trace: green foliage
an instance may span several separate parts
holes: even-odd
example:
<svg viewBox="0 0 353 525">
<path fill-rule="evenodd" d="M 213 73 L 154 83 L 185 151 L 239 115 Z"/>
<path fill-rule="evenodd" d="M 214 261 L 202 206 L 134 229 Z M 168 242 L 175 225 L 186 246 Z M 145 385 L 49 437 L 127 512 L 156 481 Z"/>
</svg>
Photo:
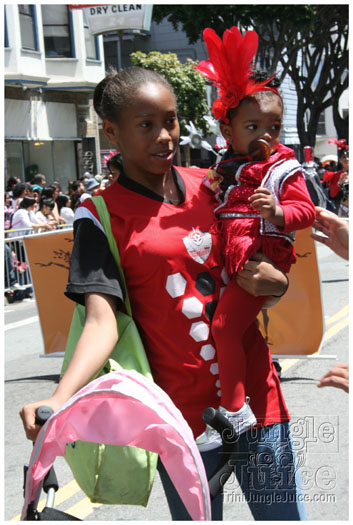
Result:
<svg viewBox="0 0 353 525">
<path fill-rule="evenodd" d="M 255 4 L 251 5 L 247 4 L 231 4 L 205 5 L 175 4 L 171 5 L 157 4 L 153 6 L 153 20 L 159 23 L 166 17 L 168 21 L 172 23 L 175 30 L 182 28 L 185 32 L 191 44 L 195 43 L 199 38 L 202 38 L 202 32 L 204 28 L 211 27 L 220 35 L 228 28 L 240 24 L 246 29 L 252 28 L 254 24 L 270 24 L 287 23 L 298 28 L 308 27 L 313 24 L 313 18 L 316 11 L 316 6 L 312 4 L 308 5 L 283 5 L 273 4 L 263 5 Z"/>
<path fill-rule="evenodd" d="M 175 29 L 184 30 L 191 45 L 201 39 L 204 28 L 212 27 L 220 37 L 225 30 L 235 25 L 243 30 L 254 29 L 259 37 L 259 46 L 256 61 L 257 67 L 266 70 L 270 73 L 279 72 L 278 78 L 282 81 L 288 74 L 295 86 L 298 100 L 297 115 L 298 134 L 302 145 L 315 145 L 317 127 L 321 113 L 328 107 L 332 107 L 336 131 L 339 138 L 348 138 L 348 116 L 340 117 L 340 97 L 348 87 L 348 28 L 349 4 L 293 4 L 238 4 L 195 5 L 189 4 L 155 5 L 153 9 L 153 20 L 159 24 L 164 18 L 171 23 Z"/>
<path fill-rule="evenodd" d="M 164 76 L 172 86 L 176 96 L 178 105 L 178 110 L 182 133 L 186 133 L 185 126 L 190 120 L 195 124 L 196 128 L 206 132 L 207 128 L 206 122 L 202 117 L 209 114 L 209 108 L 206 98 L 206 82 L 204 78 L 194 67 L 198 63 L 188 58 L 186 63 L 181 63 L 178 59 L 176 54 L 172 53 L 162 53 L 155 51 L 146 54 L 139 51 L 131 54 L 130 57 L 132 65 L 155 71 Z"/>
</svg>

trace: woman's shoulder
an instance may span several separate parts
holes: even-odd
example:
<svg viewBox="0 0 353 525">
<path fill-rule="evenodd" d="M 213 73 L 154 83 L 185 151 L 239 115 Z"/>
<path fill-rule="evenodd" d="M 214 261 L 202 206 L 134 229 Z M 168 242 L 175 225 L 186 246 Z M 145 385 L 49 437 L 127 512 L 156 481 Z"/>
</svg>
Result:
<svg viewBox="0 0 353 525">
<path fill-rule="evenodd" d="M 198 188 L 202 188 L 204 179 L 205 179 L 207 173 L 207 169 L 194 167 L 190 167 L 174 166 L 175 170 L 184 182 L 185 186 L 190 188 L 194 193 Z"/>
<path fill-rule="evenodd" d="M 176 171 L 181 175 L 192 179 L 203 179 L 207 172 L 207 168 L 191 167 L 173 166 Z"/>
</svg>

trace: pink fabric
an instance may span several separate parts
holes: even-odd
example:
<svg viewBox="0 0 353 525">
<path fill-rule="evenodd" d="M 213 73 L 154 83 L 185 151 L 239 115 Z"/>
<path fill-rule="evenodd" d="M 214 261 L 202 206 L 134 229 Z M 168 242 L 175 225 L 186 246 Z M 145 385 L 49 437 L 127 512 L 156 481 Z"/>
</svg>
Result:
<svg viewBox="0 0 353 525">
<path fill-rule="evenodd" d="M 180 412 L 172 402 L 168 395 L 155 384 L 134 371 L 123 370 L 108 374 L 91 382 L 77 393 L 58 411 L 48 420 L 41 430 L 34 445 L 26 480 L 25 499 L 21 519 L 25 519 L 28 504 L 33 501 L 38 502 L 43 479 L 57 456 L 65 456 L 65 445 L 77 440 L 97 442 L 107 444 L 135 446 L 158 453 L 190 515 L 193 520 L 211 520 L 210 500 L 207 479 L 202 460 L 194 440 L 193 433 Z"/>
</svg>

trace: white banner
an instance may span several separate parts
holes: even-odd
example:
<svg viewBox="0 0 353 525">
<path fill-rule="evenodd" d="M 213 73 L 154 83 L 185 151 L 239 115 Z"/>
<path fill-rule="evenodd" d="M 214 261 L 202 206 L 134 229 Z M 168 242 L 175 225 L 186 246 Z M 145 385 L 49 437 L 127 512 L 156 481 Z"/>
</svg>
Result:
<svg viewBox="0 0 353 525">
<path fill-rule="evenodd" d="M 85 7 L 84 12 L 89 28 L 91 34 L 95 35 L 118 30 L 137 29 L 150 30 L 153 5 L 137 4 L 110 4 L 105 5 Z"/>
</svg>

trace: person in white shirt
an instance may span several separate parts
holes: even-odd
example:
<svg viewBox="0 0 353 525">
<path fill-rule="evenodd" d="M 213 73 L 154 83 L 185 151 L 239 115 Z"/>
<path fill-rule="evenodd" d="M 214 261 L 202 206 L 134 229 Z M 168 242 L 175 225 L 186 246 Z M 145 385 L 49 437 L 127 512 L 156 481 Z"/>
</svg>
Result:
<svg viewBox="0 0 353 525">
<path fill-rule="evenodd" d="M 58 208 L 60 216 L 60 217 L 64 219 L 66 225 L 70 225 L 73 224 L 74 214 L 74 213 L 71 207 L 71 200 L 69 196 L 63 194 L 58 196 L 56 201 Z"/>
<path fill-rule="evenodd" d="M 53 226 L 47 222 L 43 222 L 37 223 L 32 221 L 30 214 L 34 209 L 36 205 L 35 199 L 30 197 L 24 197 L 21 202 L 18 209 L 14 214 L 12 220 L 11 229 L 16 230 L 22 230 L 17 232 L 12 233 L 12 237 L 19 235 L 25 235 L 31 233 L 31 229 L 36 231 L 42 228 L 45 230 L 52 230 Z"/>
<path fill-rule="evenodd" d="M 39 205 L 39 209 L 36 213 L 36 218 L 43 223 L 45 223 L 49 224 L 54 228 L 56 227 L 58 223 L 55 219 L 52 212 L 55 204 L 54 200 L 50 198 L 41 198 Z"/>
</svg>

